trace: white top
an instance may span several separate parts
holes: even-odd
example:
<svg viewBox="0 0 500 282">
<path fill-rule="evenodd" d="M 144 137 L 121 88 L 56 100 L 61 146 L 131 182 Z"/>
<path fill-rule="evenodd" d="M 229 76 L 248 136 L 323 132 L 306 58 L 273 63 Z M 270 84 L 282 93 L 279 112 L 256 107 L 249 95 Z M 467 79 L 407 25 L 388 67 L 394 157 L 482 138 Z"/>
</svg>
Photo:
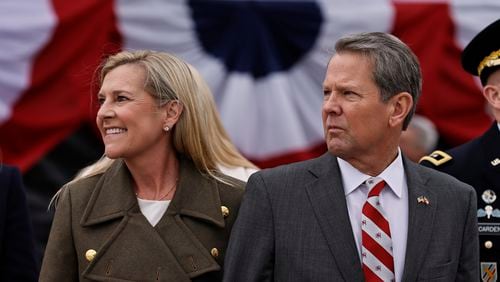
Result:
<svg viewBox="0 0 500 282">
<path fill-rule="evenodd" d="M 408 189 L 400 150 L 398 147 L 398 156 L 381 174 L 375 177 L 383 179 L 386 183 L 386 188 L 383 189 L 379 197 L 382 207 L 388 218 L 389 222 L 393 247 L 393 252 L 395 271 L 395 278 L 397 282 L 401 281 L 404 265 L 406 250 L 408 223 Z M 359 255 L 361 259 L 361 252 L 362 238 L 361 231 L 362 209 L 368 195 L 368 189 L 364 182 L 372 177 L 361 172 L 344 160 L 337 158 L 341 172 L 343 185 L 345 192 L 348 211 L 351 224 Z"/>
<path fill-rule="evenodd" d="M 223 173 L 234 178 L 247 182 L 250 175 L 258 171 L 257 169 L 242 167 L 231 167 L 231 168 L 220 165 L 218 165 L 218 169 Z"/>
<path fill-rule="evenodd" d="M 140 209 L 142 213 L 153 227 L 158 223 L 166 211 L 171 201 L 171 200 L 158 201 L 154 200 L 148 200 L 137 198 Z"/>
</svg>

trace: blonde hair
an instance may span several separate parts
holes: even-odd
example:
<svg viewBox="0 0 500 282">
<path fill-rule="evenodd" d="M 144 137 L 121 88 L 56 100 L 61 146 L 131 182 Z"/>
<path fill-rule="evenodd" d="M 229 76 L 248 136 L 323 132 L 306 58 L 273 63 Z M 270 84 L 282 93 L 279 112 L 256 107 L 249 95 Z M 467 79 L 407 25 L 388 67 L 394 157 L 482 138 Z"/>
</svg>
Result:
<svg viewBox="0 0 500 282">
<path fill-rule="evenodd" d="M 223 165 L 229 167 L 237 167 L 258 168 L 241 155 L 231 141 L 220 120 L 212 94 L 206 82 L 195 68 L 182 60 L 168 53 L 144 50 L 138 51 L 123 51 L 112 56 L 105 60 L 100 68 L 100 85 L 108 73 L 119 66 L 127 64 L 136 64 L 144 68 L 146 72 L 145 90 L 157 100 L 159 106 L 163 105 L 172 100 L 179 101 L 183 106 L 183 111 L 177 123 L 172 130 L 174 150 L 190 158 L 200 172 L 220 181 L 227 182 L 215 174 L 218 165 Z M 100 160 L 80 171 L 73 181 L 101 173 L 108 169 L 114 161 L 104 156 Z"/>
</svg>

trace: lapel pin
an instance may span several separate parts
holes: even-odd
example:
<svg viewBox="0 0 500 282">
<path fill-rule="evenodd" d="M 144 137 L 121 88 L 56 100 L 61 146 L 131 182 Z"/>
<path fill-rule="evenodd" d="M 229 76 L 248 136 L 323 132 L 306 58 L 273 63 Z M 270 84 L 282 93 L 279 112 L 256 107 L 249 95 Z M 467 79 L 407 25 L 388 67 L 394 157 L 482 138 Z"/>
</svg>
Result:
<svg viewBox="0 0 500 282">
<path fill-rule="evenodd" d="M 494 166 L 498 166 L 496 165 L 500 164 L 500 159 L 499 158 L 495 158 L 495 159 L 491 161 L 491 164 Z"/>
<path fill-rule="evenodd" d="M 417 201 L 419 204 L 423 204 L 428 205 L 430 204 L 429 199 L 428 201 L 427 197 L 423 196 L 419 196 L 417 199 Z"/>
</svg>

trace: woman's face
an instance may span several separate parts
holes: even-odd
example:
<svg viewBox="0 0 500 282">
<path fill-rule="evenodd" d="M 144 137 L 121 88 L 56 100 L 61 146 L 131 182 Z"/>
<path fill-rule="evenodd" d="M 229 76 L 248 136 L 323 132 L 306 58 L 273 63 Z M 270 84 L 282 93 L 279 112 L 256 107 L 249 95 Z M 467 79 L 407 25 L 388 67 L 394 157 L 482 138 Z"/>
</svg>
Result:
<svg viewBox="0 0 500 282">
<path fill-rule="evenodd" d="M 138 157 L 149 157 L 153 156 L 166 148 L 167 137 L 163 129 L 165 122 L 166 114 L 162 107 L 158 107 L 156 102 L 152 95 L 145 91 L 144 87 L 146 75 L 143 67 L 135 64 L 126 64 L 111 70 L 104 79 L 98 95 L 98 101 L 100 105 L 96 120 L 99 129 L 104 143 L 106 156 L 113 159 L 119 158 L 130 159 Z"/>
</svg>

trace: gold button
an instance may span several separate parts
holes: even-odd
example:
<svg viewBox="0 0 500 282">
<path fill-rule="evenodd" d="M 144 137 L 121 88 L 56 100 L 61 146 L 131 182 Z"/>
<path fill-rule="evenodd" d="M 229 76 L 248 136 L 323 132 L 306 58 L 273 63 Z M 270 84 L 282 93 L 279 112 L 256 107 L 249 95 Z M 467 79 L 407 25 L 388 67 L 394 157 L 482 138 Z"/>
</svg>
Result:
<svg viewBox="0 0 500 282">
<path fill-rule="evenodd" d="M 95 257 L 97 253 L 94 249 L 90 249 L 86 251 L 85 256 L 86 258 L 89 262 L 93 260 Z"/>
<path fill-rule="evenodd" d="M 221 206 L 221 211 L 224 218 L 228 217 L 230 212 L 229 213 L 229 209 L 225 206 Z"/>
<path fill-rule="evenodd" d="M 215 258 L 217 258 L 219 256 L 219 252 L 217 248 L 212 248 L 210 252 L 211 252 L 211 255 Z"/>
<path fill-rule="evenodd" d="M 493 245 L 492 241 L 486 241 L 484 244 L 485 248 L 490 249 L 494 246 Z"/>
</svg>

